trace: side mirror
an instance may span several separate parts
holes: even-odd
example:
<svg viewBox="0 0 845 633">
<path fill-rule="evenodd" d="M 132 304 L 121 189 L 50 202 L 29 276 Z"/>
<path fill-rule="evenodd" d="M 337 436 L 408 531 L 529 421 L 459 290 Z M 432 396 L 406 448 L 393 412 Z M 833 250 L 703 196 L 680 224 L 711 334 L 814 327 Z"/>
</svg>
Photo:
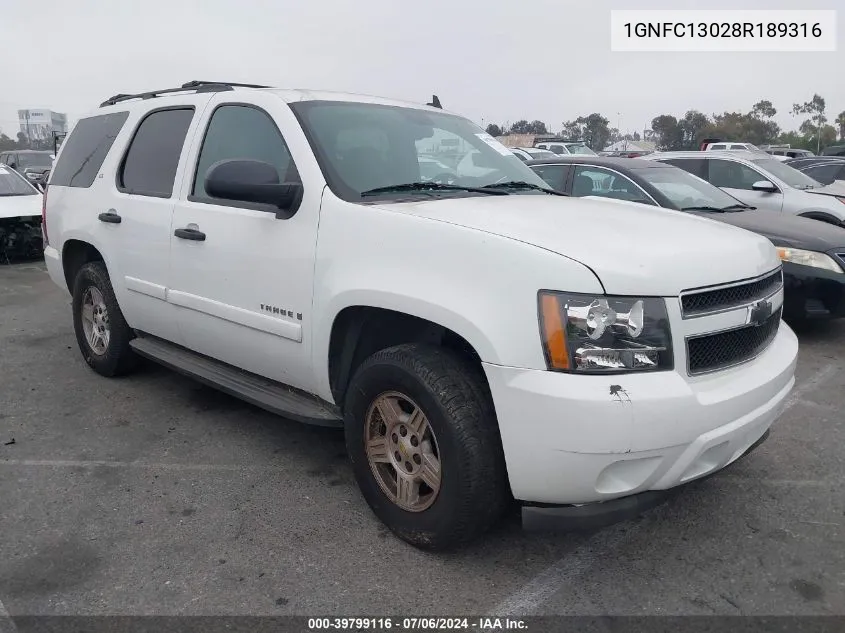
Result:
<svg viewBox="0 0 845 633">
<path fill-rule="evenodd" d="M 205 190 L 211 196 L 228 200 L 257 203 L 270 205 L 276 209 L 276 217 L 280 219 L 289 218 L 297 211 L 302 198 L 303 188 L 302 183 L 281 183 L 278 172 L 274 166 L 262 161 L 247 159 L 226 159 L 213 164 L 207 171 L 205 181 Z"/>
<path fill-rule="evenodd" d="M 772 193 L 777 192 L 778 188 L 771 182 L 766 180 L 761 180 L 763 181 L 758 181 L 752 184 L 752 190 L 757 191 Z"/>
</svg>

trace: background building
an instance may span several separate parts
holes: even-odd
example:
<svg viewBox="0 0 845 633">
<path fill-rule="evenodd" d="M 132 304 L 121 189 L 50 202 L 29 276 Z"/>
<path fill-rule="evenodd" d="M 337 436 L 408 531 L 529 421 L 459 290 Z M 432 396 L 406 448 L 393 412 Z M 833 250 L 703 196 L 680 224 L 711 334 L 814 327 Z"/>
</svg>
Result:
<svg viewBox="0 0 845 633">
<path fill-rule="evenodd" d="M 43 109 L 29 109 L 25 110 L 18 110 L 18 115 L 20 130 L 31 142 L 36 141 L 52 141 L 53 133 L 62 134 L 67 133 L 67 115 L 63 113 L 59 113 Z"/>
</svg>

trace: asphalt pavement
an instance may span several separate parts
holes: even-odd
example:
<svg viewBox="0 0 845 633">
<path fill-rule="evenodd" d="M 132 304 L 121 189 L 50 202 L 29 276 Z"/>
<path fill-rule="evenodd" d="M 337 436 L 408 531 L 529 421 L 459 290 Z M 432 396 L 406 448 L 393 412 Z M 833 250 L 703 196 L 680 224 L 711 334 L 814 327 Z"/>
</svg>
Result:
<svg viewBox="0 0 845 633">
<path fill-rule="evenodd" d="M 84 364 L 73 334 L 69 302 L 38 263 L 0 266 L 0 615 L 220 615 L 288 615 L 619 614 L 632 615 L 845 614 L 845 322 L 799 331 L 801 346 L 796 388 L 769 440 L 748 457 L 634 520 L 587 534 L 523 534 L 516 513 L 470 548 L 447 554 L 422 553 L 393 537 L 372 515 L 355 486 L 340 432 L 310 427 L 281 419 L 152 364 L 131 377 L 106 380 Z"/>
</svg>

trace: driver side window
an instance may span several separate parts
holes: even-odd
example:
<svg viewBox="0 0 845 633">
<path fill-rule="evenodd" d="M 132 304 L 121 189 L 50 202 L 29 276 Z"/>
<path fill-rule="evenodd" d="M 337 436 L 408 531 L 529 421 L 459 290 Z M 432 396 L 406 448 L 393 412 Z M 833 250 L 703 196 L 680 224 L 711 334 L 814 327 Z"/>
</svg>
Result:
<svg viewBox="0 0 845 633">
<path fill-rule="evenodd" d="M 208 169 L 216 162 L 227 159 L 254 159 L 268 163 L 276 168 L 280 182 L 301 182 L 287 146 L 274 122 L 266 112 L 254 107 L 238 105 L 222 105 L 214 112 L 208 125 L 200 152 L 192 192 L 192 199 L 205 202 L 212 202 L 212 198 L 205 190 L 205 179 Z"/>
<path fill-rule="evenodd" d="M 726 160 L 712 159 L 709 162 L 709 175 L 708 180 L 714 185 L 718 187 L 746 190 L 751 191 L 753 183 L 763 180 L 768 180 L 765 176 L 741 163 Z"/>
<path fill-rule="evenodd" d="M 654 203 L 634 182 L 620 174 L 596 167 L 577 166 L 575 170 L 571 195 L 578 197 L 589 196 L 598 196 L 654 205 Z"/>
</svg>

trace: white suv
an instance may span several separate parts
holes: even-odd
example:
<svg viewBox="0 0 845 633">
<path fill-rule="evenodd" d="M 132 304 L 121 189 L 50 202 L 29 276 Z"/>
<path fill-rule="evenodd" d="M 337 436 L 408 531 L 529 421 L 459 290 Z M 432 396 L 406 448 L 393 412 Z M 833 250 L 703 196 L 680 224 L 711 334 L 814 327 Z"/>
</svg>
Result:
<svg viewBox="0 0 845 633">
<path fill-rule="evenodd" d="M 363 496 L 377 516 L 402 538 L 420 547 L 440 548 L 467 541 L 494 523 L 514 498 L 522 503 L 524 520 L 589 513 L 611 517 L 623 506 L 639 507 L 658 492 L 716 472 L 763 440 L 793 386 L 798 340 L 780 318 L 784 290 L 780 261 L 770 241 L 741 229 L 681 213 L 557 194 L 506 148 L 465 118 L 432 107 L 357 95 L 194 82 L 181 88 L 113 98 L 80 120 L 61 148 L 44 199 L 45 258 L 52 279 L 72 295 L 73 323 L 84 360 L 104 377 L 126 373 L 142 355 L 288 418 L 345 429 L 349 456 Z M 433 156 L 447 165 L 461 165 L 461 153 L 477 152 L 490 170 L 481 177 L 449 172 L 450 184 L 420 178 L 420 158 Z"/>
</svg>

